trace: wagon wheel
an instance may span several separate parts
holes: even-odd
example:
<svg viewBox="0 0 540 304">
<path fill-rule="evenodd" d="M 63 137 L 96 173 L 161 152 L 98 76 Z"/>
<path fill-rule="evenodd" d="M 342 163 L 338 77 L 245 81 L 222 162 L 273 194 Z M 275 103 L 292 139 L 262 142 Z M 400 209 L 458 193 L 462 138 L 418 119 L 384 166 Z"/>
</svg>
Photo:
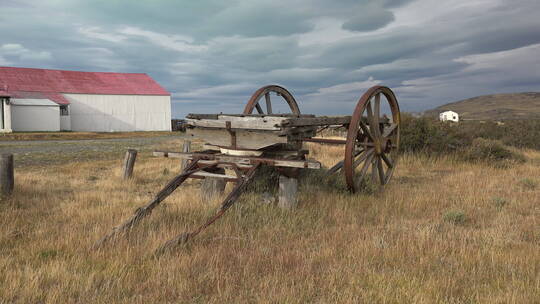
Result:
<svg viewBox="0 0 540 304">
<path fill-rule="evenodd" d="M 371 168 L 371 177 L 373 182 L 382 186 L 388 183 L 395 169 L 398 154 L 400 135 L 400 114 L 398 102 L 394 94 L 389 88 L 382 86 L 373 86 L 360 99 L 352 115 L 347 135 L 344 164 L 344 171 L 347 184 L 352 193 L 357 191 Z M 391 111 L 391 118 L 387 118 L 386 115 L 381 116 L 381 102 L 387 102 Z"/>
<path fill-rule="evenodd" d="M 252 96 L 244 109 L 243 114 L 252 114 L 255 109 L 260 114 L 273 114 L 272 108 L 271 97 L 272 92 L 283 98 L 288 105 L 290 109 L 292 114 L 300 115 L 300 111 L 298 106 L 294 98 L 291 93 L 284 88 L 280 86 L 274 85 L 269 85 L 261 88 L 256 91 Z M 266 107 L 266 113 L 261 106 L 259 102 L 263 96 L 265 97 Z"/>
</svg>

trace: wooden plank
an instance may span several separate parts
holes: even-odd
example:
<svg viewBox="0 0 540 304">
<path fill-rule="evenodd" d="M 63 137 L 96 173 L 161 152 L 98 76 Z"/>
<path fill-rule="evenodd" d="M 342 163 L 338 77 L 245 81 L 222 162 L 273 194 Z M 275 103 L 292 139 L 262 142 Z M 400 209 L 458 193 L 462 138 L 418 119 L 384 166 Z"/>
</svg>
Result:
<svg viewBox="0 0 540 304">
<path fill-rule="evenodd" d="M 284 117 L 291 118 L 298 117 L 296 118 L 309 117 L 316 117 L 315 115 L 311 114 L 294 114 L 290 113 L 284 114 L 226 114 L 222 113 L 218 114 L 199 114 L 191 113 L 186 116 L 187 119 L 218 119 L 218 116 L 221 115 L 231 116 L 238 117 Z"/>
<path fill-rule="evenodd" d="M 321 116 L 319 117 L 307 117 L 291 118 L 284 120 L 281 124 L 282 127 L 296 127 L 314 126 L 337 125 L 345 125 L 349 124 L 351 120 L 351 116 Z M 382 124 L 382 123 L 386 124 L 390 123 L 390 119 L 385 116 L 379 118 L 379 123 Z M 369 120 L 365 117 L 361 117 L 361 121 L 369 125 Z"/>
<path fill-rule="evenodd" d="M 281 126 L 285 127 L 302 126 L 312 126 L 335 125 L 341 125 L 350 123 L 351 116 L 324 116 L 322 117 L 316 117 L 294 118 L 290 118 L 281 122 Z"/>
<path fill-rule="evenodd" d="M 254 165 L 261 162 L 271 166 L 284 167 L 299 168 L 320 169 L 321 165 L 319 161 L 305 160 L 292 160 L 276 159 L 256 157 L 242 157 L 238 156 L 216 155 L 178 152 L 154 151 L 152 156 L 175 158 L 183 158 L 191 160 L 200 156 L 205 161 L 217 161 L 217 163 L 233 163 L 242 166 Z M 198 162 L 204 162 L 202 160 Z"/>
<path fill-rule="evenodd" d="M 227 122 L 230 122 L 230 129 L 241 129 L 264 130 L 281 130 L 280 125 L 282 121 L 288 119 L 284 117 L 242 117 L 223 115 L 218 115 L 216 119 L 187 119 L 187 124 L 191 126 L 197 127 L 214 128 L 227 128 Z"/>
<path fill-rule="evenodd" d="M 205 177 L 220 178 L 232 180 L 236 180 L 238 178 L 235 176 L 223 174 L 215 173 L 204 171 L 200 171 L 196 173 L 191 174 L 193 175 L 191 176 Z"/>
<path fill-rule="evenodd" d="M 236 130 L 236 148 L 242 150 L 256 150 L 276 144 L 281 143 L 286 143 L 290 140 L 285 136 L 281 136 L 275 132 L 267 132 L 243 130 Z M 230 147 L 232 143 L 232 138 L 230 133 L 225 129 L 195 128 L 193 128 L 186 131 L 187 136 L 198 138 L 211 145 L 225 147 Z"/>
</svg>

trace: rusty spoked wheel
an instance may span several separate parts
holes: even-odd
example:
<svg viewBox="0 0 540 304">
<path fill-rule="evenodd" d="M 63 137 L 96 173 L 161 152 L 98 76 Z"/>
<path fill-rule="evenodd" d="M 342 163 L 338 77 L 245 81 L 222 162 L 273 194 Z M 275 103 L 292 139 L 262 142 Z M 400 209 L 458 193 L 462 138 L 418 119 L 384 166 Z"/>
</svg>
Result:
<svg viewBox="0 0 540 304">
<path fill-rule="evenodd" d="M 268 115 L 273 114 L 272 106 L 271 95 L 281 96 L 283 100 L 287 103 L 290 109 L 292 114 L 299 115 L 300 113 L 299 107 L 291 93 L 284 88 L 280 86 L 274 85 L 269 85 L 261 88 L 256 91 L 252 96 L 248 102 L 242 114 L 252 114 L 255 109 L 258 114 L 266 114 Z M 266 105 L 265 110 L 260 106 L 260 101 L 264 95 Z"/>
<path fill-rule="evenodd" d="M 371 178 L 374 183 L 382 186 L 388 183 L 391 178 L 396 166 L 398 154 L 400 135 L 400 114 L 398 102 L 394 94 L 389 88 L 382 86 L 376 86 L 369 89 L 360 99 L 352 115 L 347 135 L 344 164 L 344 171 L 347 184 L 352 192 L 358 191 L 366 178 L 371 166 Z M 391 118 L 381 114 L 381 104 L 391 112 Z"/>
</svg>

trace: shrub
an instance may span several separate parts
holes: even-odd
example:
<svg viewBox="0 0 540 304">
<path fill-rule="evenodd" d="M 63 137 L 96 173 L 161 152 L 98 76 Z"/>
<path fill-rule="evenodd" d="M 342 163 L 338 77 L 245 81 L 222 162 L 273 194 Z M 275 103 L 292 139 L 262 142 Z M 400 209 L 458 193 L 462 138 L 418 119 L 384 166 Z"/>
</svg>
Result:
<svg viewBox="0 0 540 304">
<path fill-rule="evenodd" d="M 508 147 L 509 146 L 540 149 L 540 121 L 510 121 L 503 124 L 495 122 L 466 121 L 459 124 L 440 122 L 428 116 L 417 117 L 404 113 L 402 117 L 401 132 L 401 152 L 420 152 L 435 156 L 443 154 L 457 153 L 460 159 L 471 161 L 487 161 L 498 167 L 506 167 L 512 164 L 526 161 L 525 155 Z"/>
<path fill-rule="evenodd" d="M 427 150 L 427 152 L 445 152 L 453 150 L 460 147 L 470 145 L 475 138 L 482 138 L 494 140 L 498 140 L 504 145 L 522 148 L 540 149 L 540 120 L 510 120 L 502 122 L 490 121 L 462 121 L 457 124 L 453 123 L 441 123 L 434 118 L 428 116 L 416 117 L 406 113 L 402 113 L 401 138 L 403 151 L 412 151 Z"/>
<path fill-rule="evenodd" d="M 443 219 L 448 222 L 457 225 L 464 224 L 467 220 L 466 216 L 464 212 L 460 210 L 452 210 L 454 211 L 450 211 L 446 212 L 443 216 Z"/>
<path fill-rule="evenodd" d="M 528 190 L 532 190 L 536 189 L 537 185 L 537 183 L 533 180 L 529 178 L 525 178 L 521 180 L 520 183 L 523 187 L 524 188 Z"/>
<path fill-rule="evenodd" d="M 504 198 L 498 197 L 494 197 L 492 200 L 493 204 L 498 208 L 501 208 L 507 205 L 508 204 L 508 200 Z"/>
<path fill-rule="evenodd" d="M 523 154 L 512 150 L 506 146 L 501 143 L 500 141 L 481 138 L 473 139 L 471 146 L 465 149 L 461 155 L 465 160 L 476 161 L 487 161 L 491 162 L 496 165 L 498 164 L 500 165 L 505 162 L 524 162 L 526 159 Z"/>
<path fill-rule="evenodd" d="M 464 134 L 460 134 L 458 126 L 438 122 L 431 118 L 425 116 L 416 118 L 408 114 L 402 115 L 401 136 L 401 147 L 402 151 L 411 152 L 423 152 L 433 154 L 448 153 L 468 144 L 471 140 Z"/>
</svg>

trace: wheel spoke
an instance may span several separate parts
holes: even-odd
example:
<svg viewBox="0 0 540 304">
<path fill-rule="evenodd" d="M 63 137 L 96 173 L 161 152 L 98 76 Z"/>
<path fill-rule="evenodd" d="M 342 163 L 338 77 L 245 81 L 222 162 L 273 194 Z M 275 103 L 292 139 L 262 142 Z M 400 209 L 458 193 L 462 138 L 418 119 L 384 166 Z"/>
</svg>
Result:
<svg viewBox="0 0 540 304">
<path fill-rule="evenodd" d="M 373 183 L 376 183 L 377 181 L 377 175 L 378 175 L 377 171 L 378 171 L 376 166 L 378 157 L 376 156 L 373 157 L 371 164 L 371 178 Z"/>
<path fill-rule="evenodd" d="M 377 166 L 379 177 L 380 182 L 383 186 L 385 183 L 385 175 L 383 166 L 382 162 L 381 157 L 377 157 Z"/>
<path fill-rule="evenodd" d="M 354 161 L 353 165 L 353 169 L 355 168 L 367 158 L 372 155 L 374 151 L 373 149 L 368 149 L 370 150 L 366 150 Z"/>
<path fill-rule="evenodd" d="M 375 97 L 374 112 L 375 126 L 377 130 L 377 134 L 380 134 L 380 93 L 377 93 Z"/>
<path fill-rule="evenodd" d="M 257 112 L 260 114 L 264 114 L 264 113 L 260 105 L 259 104 L 258 102 L 255 107 L 256 107 Z"/>
<path fill-rule="evenodd" d="M 372 128 L 370 129 L 374 130 L 372 132 L 376 137 L 380 137 L 381 133 L 380 128 L 380 93 L 379 93 L 375 95 L 374 102 L 373 124 L 374 124 Z"/>
<path fill-rule="evenodd" d="M 359 173 L 359 181 L 362 181 L 372 161 L 374 155 L 371 153 L 368 157 L 364 163 L 364 164 Z"/>
<path fill-rule="evenodd" d="M 398 125 L 393 123 L 389 125 L 389 127 L 385 129 L 382 135 L 382 137 L 387 137 L 389 136 L 397 129 Z"/>
<path fill-rule="evenodd" d="M 272 108 L 271 104 L 270 95 L 268 91 L 265 95 L 266 104 L 267 110 L 267 114 L 272 114 Z"/>
<path fill-rule="evenodd" d="M 373 135 L 372 137 L 371 133 L 366 125 L 361 121 L 360 120 L 359 125 L 363 132 L 365 134 L 373 140 Z"/>
<path fill-rule="evenodd" d="M 383 184 L 387 184 L 392 176 L 393 172 L 395 168 L 393 167 L 394 168 L 389 168 L 387 171 L 385 178 L 385 183 Z"/>
<path fill-rule="evenodd" d="M 328 170 L 328 174 L 330 175 L 335 173 L 342 168 L 344 164 L 344 160 L 341 160 L 333 166 Z M 358 151 L 355 151 L 354 156 L 355 157 L 356 157 L 365 151 L 362 149 Z"/>
<path fill-rule="evenodd" d="M 367 113 L 370 130 L 372 135 L 372 139 L 375 141 L 379 136 L 378 129 L 378 121 L 379 121 L 378 117 L 375 117 L 371 104 L 371 102 L 367 104 Z"/>
<path fill-rule="evenodd" d="M 389 168 L 393 168 L 394 167 L 394 163 L 393 162 L 385 153 L 381 153 L 382 160 L 384 161 Z"/>
</svg>

